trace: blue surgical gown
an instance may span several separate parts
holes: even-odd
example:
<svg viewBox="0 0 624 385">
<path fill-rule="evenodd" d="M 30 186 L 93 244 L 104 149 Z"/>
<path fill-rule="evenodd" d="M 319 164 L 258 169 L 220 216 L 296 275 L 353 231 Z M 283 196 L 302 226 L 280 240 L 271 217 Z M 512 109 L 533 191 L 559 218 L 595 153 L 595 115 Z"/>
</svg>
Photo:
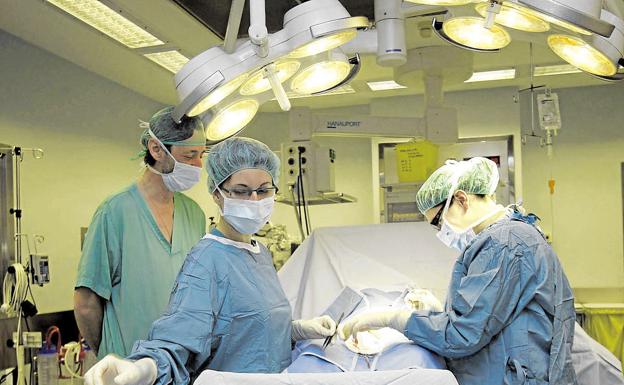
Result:
<svg viewBox="0 0 624 385">
<path fill-rule="evenodd" d="M 165 310 L 173 284 L 186 255 L 205 233 L 205 216 L 198 203 L 180 193 L 174 193 L 174 213 L 172 243 L 164 237 L 137 185 L 133 184 L 106 199 L 96 211 L 87 232 L 79 265 L 75 287 L 86 287 L 104 299 L 105 303 L 98 358 L 112 352 L 124 356 L 130 352 L 135 341 L 146 338 L 151 325 Z"/>
<path fill-rule="evenodd" d="M 167 310 L 161 318 L 155 321 L 147 339 L 136 343 L 129 359 L 152 357 L 157 363 L 158 373 L 155 385 L 176 384 L 187 384 L 205 369 L 234 372 L 259 373 L 277 373 L 289 366 L 291 359 L 291 308 L 278 280 L 270 253 L 261 243 L 256 252 L 209 238 L 203 238 L 189 253 L 175 283 Z M 222 234 L 212 229 L 211 234 L 220 238 Z"/>
<path fill-rule="evenodd" d="M 480 232 L 459 257 L 454 267 L 444 313 L 415 312 L 407 323 L 405 335 L 418 344 L 439 354 L 447 359 L 447 365 L 462 385 L 541 384 L 562 385 L 576 383 L 571 357 L 575 317 L 572 291 L 557 257 L 542 235 L 526 218 L 517 214 L 503 219 Z"/>
</svg>

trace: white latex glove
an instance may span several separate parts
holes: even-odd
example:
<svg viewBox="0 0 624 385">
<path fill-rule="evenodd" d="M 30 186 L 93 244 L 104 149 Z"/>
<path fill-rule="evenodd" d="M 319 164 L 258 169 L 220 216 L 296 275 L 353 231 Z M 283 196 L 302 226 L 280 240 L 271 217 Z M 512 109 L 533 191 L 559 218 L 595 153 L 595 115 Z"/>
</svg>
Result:
<svg viewBox="0 0 624 385">
<path fill-rule="evenodd" d="M 339 332 L 340 336 L 343 340 L 347 340 L 352 334 L 357 341 L 357 333 L 387 327 L 395 329 L 404 334 L 405 327 L 412 313 L 411 311 L 401 310 L 395 310 L 393 311 L 387 311 L 364 314 L 359 316 L 356 316 L 344 322 Z"/>
<path fill-rule="evenodd" d="M 145 358 L 135 361 L 120 358 L 111 354 L 105 357 L 96 364 L 85 374 L 84 379 L 85 385 L 152 385 L 156 379 L 157 375 L 157 366 L 155 361 L 151 358 Z"/>
<path fill-rule="evenodd" d="M 325 316 L 318 317 L 308 320 L 296 320 L 292 322 L 292 338 L 294 341 L 324 338 L 334 335 L 336 332 L 336 323 L 331 317 L 324 315 Z"/>
</svg>

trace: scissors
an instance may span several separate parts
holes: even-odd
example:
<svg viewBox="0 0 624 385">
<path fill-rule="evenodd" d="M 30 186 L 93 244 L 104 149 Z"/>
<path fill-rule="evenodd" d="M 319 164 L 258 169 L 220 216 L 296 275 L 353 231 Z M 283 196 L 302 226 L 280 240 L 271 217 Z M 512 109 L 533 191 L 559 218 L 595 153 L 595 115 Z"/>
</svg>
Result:
<svg viewBox="0 0 624 385">
<path fill-rule="evenodd" d="M 331 342 L 333 338 L 336 334 L 338 329 L 338 326 L 342 320 L 344 316 L 344 311 L 340 316 L 337 322 L 336 323 L 336 331 L 331 335 L 325 338 L 322 348 L 324 350 L 328 347 Z"/>
</svg>

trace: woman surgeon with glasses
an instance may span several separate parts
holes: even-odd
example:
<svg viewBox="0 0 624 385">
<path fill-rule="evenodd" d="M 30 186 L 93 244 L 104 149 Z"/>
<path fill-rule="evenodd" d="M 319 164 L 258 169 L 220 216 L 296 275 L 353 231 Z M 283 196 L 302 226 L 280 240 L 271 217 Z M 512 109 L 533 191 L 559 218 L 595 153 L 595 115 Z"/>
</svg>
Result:
<svg viewBox="0 0 624 385">
<path fill-rule="evenodd" d="M 324 316 L 309 320 L 292 320 L 290 305 L 279 283 L 269 251 L 251 237 L 271 218 L 280 168 L 279 159 L 265 144 L 249 138 L 231 138 L 214 146 L 208 154 L 206 166 L 209 180 L 209 190 L 222 215 L 217 226 L 190 251 L 174 284 L 167 310 L 152 326 L 147 340 L 137 341 L 130 355 L 125 360 L 109 354 L 85 375 L 86 385 L 114 384 L 118 385 L 189 384 L 204 369 L 234 372 L 255 373 L 279 373 L 291 363 L 291 341 L 326 337 L 335 334 L 336 324 L 330 317 Z"/>
</svg>

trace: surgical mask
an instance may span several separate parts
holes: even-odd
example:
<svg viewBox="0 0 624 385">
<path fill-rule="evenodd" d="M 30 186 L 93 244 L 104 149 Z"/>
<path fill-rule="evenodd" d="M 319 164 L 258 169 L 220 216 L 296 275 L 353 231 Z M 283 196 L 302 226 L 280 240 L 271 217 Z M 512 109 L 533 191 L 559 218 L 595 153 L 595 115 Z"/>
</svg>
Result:
<svg viewBox="0 0 624 385">
<path fill-rule="evenodd" d="M 174 161 L 174 169 L 169 173 L 162 173 L 147 165 L 148 169 L 156 174 L 161 175 L 163 182 L 168 190 L 172 192 L 184 191 L 189 189 L 200 181 L 201 173 L 201 167 L 197 167 L 180 162 L 177 161 L 158 138 L 157 138 L 150 129 L 149 134 L 155 139 L 164 150 Z"/>
<path fill-rule="evenodd" d="M 443 218 L 443 223 L 441 228 L 436 235 L 439 240 L 448 247 L 456 249 L 461 252 L 475 239 L 477 235 L 474 231 L 474 228 L 488 219 L 505 209 L 504 207 L 500 206 L 496 209 L 482 217 L 469 226 L 463 231 L 456 228 Z M 443 208 L 446 212 L 447 207 Z"/>
<path fill-rule="evenodd" d="M 273 196 L 260 200 L 250 200 L 234 199 L 226 197 L 221 190 L 217 187 L 217 189 L 223 198 L 223 209 L 220 208 L 221 214 L 228 223 L 237 231 L 242 234 L 253 234 L 260 230 L 268 221 L 272 213 L 275 201 Z"/>
</svg>

